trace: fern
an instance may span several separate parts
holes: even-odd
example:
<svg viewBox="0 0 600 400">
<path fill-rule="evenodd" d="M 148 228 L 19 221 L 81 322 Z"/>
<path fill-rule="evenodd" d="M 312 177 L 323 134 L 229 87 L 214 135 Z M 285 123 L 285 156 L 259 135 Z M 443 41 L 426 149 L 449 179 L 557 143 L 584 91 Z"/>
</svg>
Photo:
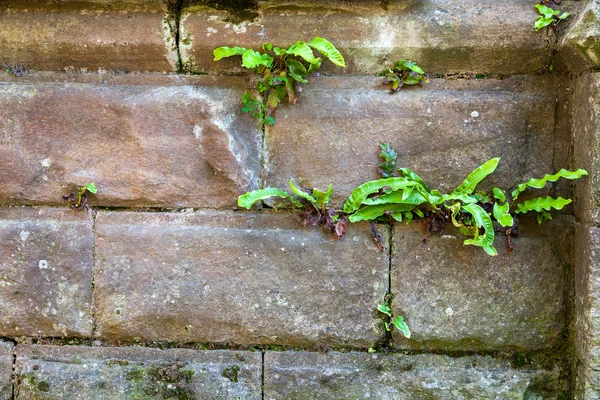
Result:
<svg viewBox="0 0 600 400">
<path fill-rule="evenodd" d="M 525 201 L 516 205 L 515 213 L 526 213 L 532 211 L 542 212 L 542 210 L 549 211 L 552 209 L 561 210 L 566 205 L 573 201 L 570 199 L 565 199 L 561 197 L 555 198 L 548 196 L 545 198 L 538 198 L 530 200 Z"/>
<path fill-rule="evenodd" d="M 297 100 L 297 94 L 300 89 L 300 84 L 309 82 L 307 77 L 316 72 L 321 66 L 322 58 L 315 56 L 313 49 L 320 52 L 335 65 L 345 67 L 345 63 L 341 54 L 330 42 L 323 38 L 316 37 L 307 43 L 299 41 L 287 49 L 273 47 L 271 43 L 262 44 L 262 52 L 241 47 L 232 47 L 224 46 L 214 49 L 214 61 L 233 56 L 242 56 L 242 66 L 259 76 L 253 87 L 254 95 L 245 94 L 243 98 L 244 106 L 241 111 L 251 112 L 253 117 L 259 120 L 261 125 L 273 125 L 276 119 L 271 115 L 286 98 L 293 106 Z"/>
<path fill-rule="evenodd" d="M 572 180 L 577 179 L 588 174 L 586 170 L 580 169 L 574 171 L 570 171 L 565 169 L 561 169 L 561 170 L 554 174 L 546 174 L 542 179 L 536 179 L 532 178 L 528 181 L 524 183 L 518 185 L 517 187 L 511 194 L 513 201 L 517 199 L 519 195 L 529 187 L 537 189 L 543 188 L 549 182 L 555 182 L 561 178 Z"/>
<path fill-rule="evenodd" d="M 364 207 L 355 212 L 349 216 L 350 222 L 357 222 L 365 220 L 373 220 L 383 215 L 388 211 L 396 213 L 396 216 L 398 216 L 397 212 L 405 212 L 410 211 L 416 206 L 407 204 L 384 204 L 382 205 L 373 205 Z"/>
<path fill-rule="evenodd" d="M 478 184 L 489 175 L 494 172 L 501 158 L 494 158 L 489 160 L 480 166 L 470 173 L 467 177 L 452 193 L 458 193 L 471 194 L 475 189 Z"/>
<path fill-rule="evenodd" d="M 464 245 L 472 245 L 481 246 L 488 255 L 492 256 L 496 256 L 497 252 L 493 245 L 495 236 L 492 221 L 489 215 L 477 204 L 469 204 L 462 206 L 462 209 L 472 215 L 477 227 L 484 229 L 484 235 L 480 236 L 476 231 L 475 239 L 468 239 L 464 241 Z"/>
<path fill-rule="evenodd" d="M 356 211 L 364 200 L 371 194 L 376 193 L 381 190 L 388 192 L 394 191 L 403 188 L 416 185 L 416 183 L 399 177 L 394 177 L 392 178 L 388 178 L 366 182 L 355 189 L 347 200 L 344 205 L 344 213 L 350 213 Z"/>
<path fill-rule="evenodd" d="M 302 207 L 302 203 L 300 203 L 297 199 L 290 195 L 286 192 L 276 188 L 265 188 L 246 193 L 238 198 L 238 205 L 247 209 L 251 209 L 252 205 L 259 201 L 269 198 L 274 197 L 278 197 L 290 200 L 296 207 Z"/>
<path fill-rule="evenodd" d="M 424 241 L 432 231 L 441 231 L 443 224 L 450 223 L 459 228 L 461 233 L 469 237 L 462 243 L 481 247 L 490 256 L 498 255 L 494 245 L 495 236 L 493 220 L 503 227 L 509 254 L 513 247 L 510 236 L 518 233 L 515 215 L 536 211 L 539 223 L 552 218 L 550 210 L 560 210 L 573 200 L 560 197 L 538 198 L 515 204 L 514 199 L 527 188 L 542 188 L 549 182 L 554 182 L 560 178 L 577 179 L 588 174 L 585 170 L 568 171 L 563 169 L 555 174 L 549 174 L 540 179 L 532 179 L 520 185 L 512 192 L 513 202 L 508 202 L 504 191 L 494 186 L 491 193 L 475 191 L 479 183 L 496 170 L 501 158 L 492 158 L 471 172 L 461 184 L 450 193 L 442 194 L 437 190 L 431 190 L 419 176 L 408 168 L 396 168 L 397 154 L 389 144 L 382 143 L 380 156 L 384 159 L 378 166 L 384 178 L 366 182 L 354 189 L 343 205 L 343 211 L 327 208 L 333 192 L 332 185 L 324 192 L 314 188 L 310 192 L 295 186 L 293 180 L 289 181 L 290 188 L 294 194 L 312 205 L 315 209 L 299 213 L 299 220 L 305 225 L 323 225 L 336 234 L 334 240 L 344 236 L 347 221 L 354 223 L 362 221 L 393 221 L 410 223 L 413 219 L 422 219 L 427 231 Z M 296 207 L 303 207 L 298 199 L 279 189 L 267 188 L 245 194 L 237 202 L 243 207 L 250 208 L 256 201 L 275 196 L 289 199 Z M 388 176 L 397 172 L 402 176 Z M 288 50 L 275 49 L 276 53 Z"/>
</svg>

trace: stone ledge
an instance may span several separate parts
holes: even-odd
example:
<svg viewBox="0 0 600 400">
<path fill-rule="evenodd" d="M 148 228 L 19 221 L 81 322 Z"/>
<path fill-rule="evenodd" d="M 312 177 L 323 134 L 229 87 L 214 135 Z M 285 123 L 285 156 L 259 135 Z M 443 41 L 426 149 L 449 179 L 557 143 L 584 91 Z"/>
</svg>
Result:
<svg viewBox="0 0 600 400">
<path fill-rule="evenodd" d="M 92 220 L 89 214 L 72 210 L 23 208 L 0 208 L 0 336 L 13 337 L 26 336 L 41 337 L 83 337 L 91 335 L 92 327 L 91 315 L 93 251 Z"/>
<path fill-rule="evenodd" d="M 368 225 L 352 225 L 345 239 L 335 242 L 321 229 L 304 228 L 291 214 L 212 212 L 186 213 L 151 213 L 99 212 L 96 221 L 96 249 L 95 294 L 99 338 L 114 340 L 173 341 L 254 344 L 276 344 L 307 347 L 320 345 L 333 346 L 370 347 L 383 336 L 373 311 L 388 289 L 388 259 L 375 247 Z"/>
<path fill-rule="evenodd" d="M 554 154 L 568 151 L 569 138 L 555 133 L 554 124 L 556 98 L 552 91 L 552 82 L 546 78 L 504 82 L 491 80 L 454 82 L 440 81 L 431 86 L 411 88 L 392 94 L 380 86 L 354 85 L 342 78 L 315 78 L 306 86 L 296 106 L 282 106 L 275 112 L 276 124 L 266 129 L 266 185 L 287 189 L 289 179 L 295 177 L 297 183 L 307 188 L 317 187 L 323 190 L 333 183 L 334 189 L 333 204 L 337 205 L 348 197 L 353 189 L 367 180 L 380 178 L 377 169 L 379 142 L 391 142 L 398 154 L 398 164 L 416 171 L 430 186 L 443 191 L 452 190 L 476 167 L 493 157 L 503 157 L 498 169 L 481 185 L 481 189 L 490 189 L 494 186 L 508 188 L 531 177 L 539 177 L 565 166 L 554 166 Z M 537 89 L 531 88 L 537 82 Z"/>
<path fill-rule="evenodd" d="M 200 398 L 229 399 L 261 399 L 261 370 L 262 356 L 260 352 L 235 351 L 200 351 L 176 349 L 164 350 L 144 348 L 110 348 L 55 346 L 38 346 L 18 345 L 17 350 L 15 395 L 20 399 L 65 399 L 69 398 L 88 399 L 122 399 L 126 398 L 161 399 L 171 398 L 184 399 Z"/>
<path fill-rule="evenodd" d="M 370 398 L 383 400 L 444 399 L 480 399 L 555 398 L 566 391 L 568 383 L 559 381 L 559 370 L 548 371 L 532 365 L 521 368 L 514 368 L 510 361 L 483 356 L 461 357 L 451 357 L 440 355 L 395 355 L 389 356 L 378 354 L 330 352 L 326 354 L 294 352 L 265 352 L 264 395 L 265 400 L 288 399 L 306 400 L 315 399 L 361 399 Z"/>
<path fill-rule="evenodd" d="M 394 332 L 395 347 L 424 350 L 492 350 L 515 349 L 523 351 L 536 350 L 558 346 L 565 328 L 564 300 L 567 271 L 571 269 L 573 220 L 567 217 L 556 218 L 540 226 L 531 218 L 522 218 L 519 237 L 514 239 L 513 255 L 506 254 L 503 234 L 497 233 L 495 244 L 499 255 L 491 258 L 479 247 L 462 245 L 465 238 L 454 227 L 448 227 L 442 235 L 432 234 L 427 242 L 423 243 L 424 234 L 420 225 L 396 226 L 393 237 L 392 286 L 394 315 L 403 315 L 412 330 L 412 339 L 405 339 L 399 332 Z"/>
<path fill-rule="evenodd" d="M 70 71 L 111 71 L 115 72 L 148 71 L 167 72 L 176 70 L 177 53 L 169 23 L 167 7 L 164 2 L 130 2 L 116 1 L 94 2 L 57 2 L 8 0 L 1 3 L 0 10 L 0 62 L 7 65 L 33 70 Z"/>
<path fill-rule="evenodd" d="M 376 75 L 385 67 L 391 67 L 396 60 L 402 58 L 415 60 L 426 71 L 440 73 L 456 72 L 518 74 L 530 74 L 539 70 L 551 60 L 544 33 L 534 31 L 533 26 L 537 13 L 530 1 L 515 1 L 499 3 L 474 0 L 410 1 L 390 2 L 386 9 L 373 2 L 341 2 L 329 3 L 305 1 L 299 2 L 261 2 L 257 19 L 236 24 L 226 21 L 228 13 L 204 7 L 190 7 L 183 10 L 180 27 L 182 61 L 193 72 L 213 73 L 236 72 L 241 70 L 239 58 L 214 62 L 212 50 L 223 45 L 257 48 L 264 42 L 272 42 L 275 46 L 284 47 L 294 44 L 298 40 L 307 41 L 318 35 L 332 41 L 346 59 L 346 70 L 335 66 L 327 61 L 323 63 L 323 73 Z"/>
<path fill-rule="evenodd" d="M 65 205 L 60 195 L 88 182 L 95 182 L 99 195 L 90 197 L 90 205 L 105 206 L 127 206 L 235 208 L 239 194 L 258 187 L 261 132 L 251 118 L 240 118 L 240 97 L 243 91 L 240 78 L 219 79 L 219 86 L 196 87 L 188 86 L 146 86 L 137 82 L 133 85 L 110 85 L 75 83 L 0 83 L 0 204 L 38 204 Z"/>
</svg>

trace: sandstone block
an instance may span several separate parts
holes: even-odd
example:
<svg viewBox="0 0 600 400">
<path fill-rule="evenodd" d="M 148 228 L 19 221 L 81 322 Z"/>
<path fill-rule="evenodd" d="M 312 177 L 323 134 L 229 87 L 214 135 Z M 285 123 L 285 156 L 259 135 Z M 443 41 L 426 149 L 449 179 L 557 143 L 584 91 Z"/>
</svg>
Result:
<svg viewBox="0 0 600 400">
<path fill-rule="evenodd" d="M 143 213 L 99 212 L 96 222 L 96 247 L 95 292 L 99 338 L 129 340 L 137 338 L 147 341 L 158 340 L 255 344 L 279 344 L 295 346 L 370 346 L 380 338 L 374 309 L 388 289 L 388 261 L 386 255 L 378 250 L 373 242 L 368 225 L 351 226 L 346 237 L 336 243 L 320 229 L 305 228 L 290 214 L 266 213 L 262 214 L 205 212 L 193 213 Z"/>
<path fill-rule="evenodd" d="M 93 250 L 92 223 L 91 216 L 85 213 L 59 209 L 5 208 L 0 210 L 0 336 L 16 337 L 21 336 L 41 336 L 60 337 L 87 336 L 91 335 L 92 325 L 91 317 Z"/>
<path fill-rule="evenodd" d="M 484 356 L 460 357 L 455 358 L 442 355 L 423 354 L 419 355 L 389 355 L 357 353 L 341 353 L 265 352 L 265 399 L 295 399 L 299 400 L 320 399 L 362 399 L 369 398 L 385 400 L 422 399 L 490 399 L 555 398 L 567 388 L 556 385 L 558 370 L 547 371 L 535 366 L 517 369 L 512 366 L 510 361 Z"/>
<path fill-rule="evenodd" d="M 15 398 L 22 399 L 126 399 L 261 399 L 261 353 L 242 351 L 199 351 L 179 349 L 164 350 L 134 347 L 124 348 L 111 348 L 21 345 L 17 347 Z"/>
<path fill-rule="evenodd" d="M 125 82 L 109 85 L 81 83 L 0 84 L 0 202 L 62 204 L 61 191 L 68 192 L 88 182 L 95 182 L 99 194 L 90 198 L 90 204 L 104 206 L 135 206 L 232 208 L 236 206 L 237 196 L 258 186 L 261 133 L 252 118 L 240 118 L 241 78 L 226 78 L 216 85 L 211 81 L 205 87 L 179 86 L 173 80 L 157 86 L 139 84 L 140 80 L 132 77 L 133 85 Z M 202 79 L 194 81 L 202 85 Z"/>
<path fill-rule="evenodd" d="M 231 21 L 227 12 L 196 6 L 184 8 L 180 26 L 180 49 L 183 63 L 190 71 L 220 73 L 240 71 L 241 59 L 213 62 L 213 49 L 220 46 L 237 46 L 259 49 L 262 43 L 270 42 L 279 47 L 287 47 L 299 40 L 308 41 L 317 36 L 327 38 L 338 48 L 346 60 L 346 70 L 324 62 L 322 71 L 337 74 L 375 75 L 385 68 L 391 67 L 397 59 L 413 59 L 428 72 L 443 73 L 457 72 L 519 74 L 529 74 L 541 69 L 551 58 L 544 35 L 534 31 L 533 26 L 537 13 L 531 2 L 517 1 L 504 3 L 482 2 L 475 0 L 459 1 L 412 0 L 399 2 L 389 2 L 383 8 L 380 2 L 321 2 L 317 1 L 287 2 L 261 2 L 258 10 L 252 10 L 256 18 L 236 23 Z"/>
<path fill-rule="evenodd" d="M 600 397 L 600 377 L 598 373 L 600 366 L 600 243 L 600 229 L 596 227 L 578 226 L 576 230 L 575 243 L 575 295 L 574 314 L 575 350 L 578 361 L 575 372 L 575 394 L 577 399 L 596 399 Z"/>
<path fill-rule="evenodd" d="M 13 391 L 12 383 L 13 363 L 13 344 L 6 342 L 0 342 L 0 399 L 5 400 L 12 399 Z"/>
<path fill-rule="evenodd" d="M 576 182 L 577 198 L 575 205 L 575 214 L 583 221 L 596 224 L 600 222 L 600 97 L 600 73 L 587 73 L 576 79 L 573 100 L 573 125 L 574 147 L 573 155 L 576 168 L 584 168 L 589 172 L 588 176 Z"/>
<path fill-rule="evenodd" d="M 569 67 L 570 71 L 580 72 L 586 70 L 592 70 L 600 67 L 600 1 L 596 0 L 590 0 L 583 3 L 583 9 L 572 15 L 573 20 L 569 29 L 560 41 L 560 55 Z"/>
<path fill-rule="evenodd" d="M 437 80 L 422 88 L 412 88 L 392 94 L 375 79 L 323 77 L 316 79 L 306 86 L 296 106 L 282 106 L 276 112 L 277 122 L 266 130 L 266 150 L 268 154 L 266 182 L 268 186 L 287 187 L 290 177 L 297 178 L 297 182 L 307 188 L 316 187 L 325 190 L 331 182 L 336 192 L 333 202 L 342 202 L 353 189 L 367 180 L 380 178 L 377 167 L 380 142 L 391 142 L 398 154 L 398 165 L 412 169 L 432 187 L 448 191 L 459 185 L 471 171 L 492 157 L 503 158 L 498 168 L 481 186 L 481 190 L 497 186 L 507 189 L 532 177 L 539 177 L 554 171 L 553 156 L 555 150 L 564 152 L 569 138 L 555 137 L 554 128 L 555 96 L 545 91 L 547 82 L 533 78 L 515 81 L 453 81 Z M 538 89 L 529 87 L 537 83 Z"/>
<path fill-rule="evenodd" d="M 424 233 L 419 225 L 397 226 L 394 233 L 394 247 L 392 267 L 392 286 L 394 315 L 403 315 L 411 329 L 413 337 L 406 339 L 396 330 L 394 334 L 395 346 L 402 348 L 437 350 L 498 350 L 507 349 L 536 350 L 557 346 L 565 326 L 564 296 L 566 283 L 565 274 L 570 263 L 572 226 L 569 218 L 555 218 L 552 224 L 539 226 L 535 221 L 521 221 L 520 236 L 513 239 L 514 247 L 512 255 L 506 254 L 503 234 L 498 232 L 495 243 L 499 255 L 491 258 L 480 247 L 463 246 L 464 237 L 457 230 L 448 228 L 441 236 L 434 234 L 423 244 Z"/>
<path fill-rule="evenodd" d="M 8 66 L 33 70 L 56 71 L 109 71 L 118 72 L 147 71 L 162 72 L 176 70 L 177 53 L 174 41 L 175 37 L 169 17 L 166 2 L 155 1 L 143 2 L 105 1 L 80 2 L 70 1 L 53 2 L 9 0 L 3 1 L 0 7 L 0 24 L 3 28 L 0 32 L 0 61 Z"/>
</svg>

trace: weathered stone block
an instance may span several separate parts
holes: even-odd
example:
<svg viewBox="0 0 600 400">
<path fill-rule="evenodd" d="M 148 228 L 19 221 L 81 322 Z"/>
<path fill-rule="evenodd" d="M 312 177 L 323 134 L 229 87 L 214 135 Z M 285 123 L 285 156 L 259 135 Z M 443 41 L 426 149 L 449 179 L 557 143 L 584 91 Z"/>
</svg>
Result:
<svg viewBox="0 0 600 400">
<path fill-rule="evenodd" d="M 560 54 L 572 72 L 580 72 L 584 70 L 589 70 L 600 67 L 600 0 L 588 0 L 584 2 L 585 7 L 571 17 L 577 18 L 572 22 L 569 29 L 560 42 Z"/>
<path fill-rule="evenodd" d="M 575 204 L 575 215 L 584 222 L 600 223 L 600 73 L 587 73 L 576 79 L 573 100 L 573 125 L 574 147 L 573 155 L 576 168 L 585 168 L 590 175 L 576 182 L 577 194 L 577 200 Z"/>
<path fill-rule="evenodd" d="M 92 324 L 91 317 L 93 250 L 92 221 L 91 216 L 86 213 L 59 209 L 5 208 L 0 210 L 0 336 L 16 337 L 21 336 L 49 336 L 54 337 L 91 336 Z"/>
<path fill-rule="evenodd" d="M 124 348 L 107 348 L 56 346 L 19 346 L 17 350 L 15 398 L 25 399 L 141 399 L 261 399 L 261 353 L 242 351 L 199 351 L 179 349 L 162 350 L 136 347 Z"/>
<path fill-rule="evenodd" d="M 95 295 L 99 338 L 126 340 L 130 339 L 253 344 L 280 344 L 296 346 L 326 345 L 370 346 L 381 337 L 373 310 L 388 289 L 388 261 L 385 254 L 377 250 L 367 225 L 350 226 L 347 237 L 337 242 L 320 229 L 303 228 L 292 214 L 246 214 L 205 212 L 184 214 L 99 212 L 96 221 L 96 252 Z"/>
<path fill-rule="evenodd" d="M 440 236 L 434 234 L 423 244 L 424 233 L 419 225 L 397 226 L 394 232 L 394 246 L 392 266 L 392 292 L 395 296 L 393 303 L 394 314 L 404 316 L 412 331 L 412 339 L 406 339 L 396 330 L 394 334 L 395 345 L 400 348 L 439 350 L 491 350 L 510 349 L 535 350 L 556 346 L 565 327 L 564 301 L 566 269 L 570 261 L 572 220 L 563 216 L 541 227 L 534 221 L 521 221 L 520 236 L 513 239 L 515 247 L 511 256 L 505 250 L 504 235 L 498 233 L 495 243 L 499 255 L 491 258 L 480 247 L 463 246 L 464 237 L 455 229 L 449 228 Z"/>
<path fill-rule="evenodd" d="M 385 400 L 420 399 L 510 399 L 556 398 L 567 389 L 556 385 L 559 370 L 547 371 L 535 366 L 516 369 L 511 366 L 511 362 L 486 356 L 460 357 L 456 358 L 440 355 L 394 355 L 388 356 L 377 354 L 331 352 L 326 354 L 295 352 L 265 352 L 264 398 L 268 400 L 283 399 L 307 400 L 312 399 L 362 399 L 369 398 Z"/>
<path fill-rule="evenodd" d="M 108 1 L 100 2 L 85 2 L 65 1 L 57 2 L 5 0 L 0 7 L 0 61 L 10 66 L 32 70 L 70 71 L 74 70 L 89 71 L 153 71 L 157 72 L 172 71 L 176 69 L 177 52 L 169 18 L 166 2 L 157 1 L 139 2 Z"/>
<path fill-rule="evenodd" d="M 494 185 L 507 189 L 532 177 L 539 177 L 554 170 L 553 153 L 567 149 L 568 138 L 555 137 L 554 128 L 555 96 L 545 91 L 549 82 L 536 78 L 472 81 L 457 81 L 435 80 L 423 88 L 411 88 L 392 94 L 376 79 L 324 77 L 314 79 L 304 90 L 296 106 L 282 106 L 276 112 L 277 122 L 266 130 L 267 172 L 267 186 L 287 187 L 290 177 L 296 177 L 298 183 L 308 188 L 317 187 L 324 190 L 331 183 L 336 191 L 335 203 L 345 199 L 355 187 L 370 179 L 378 179 L 377 162 L 380 142 L 391 142 L 398 154 L 398 165 L 412 169 L 432 187 L 443 191 L 452 190 L 476 167 L 493 157 L 503 157 L 497 171 L 486 179 L 480 188 L 491 189 Z"/>
<path fill-rule="evenodd" d="M 122 81 L 107 86 L 83 83 L 0 84 L 0 203 L 36 203 L 57 204 L 61 203 L 61 189 L 68 192 L 88 182 L 96 182 L 98 195 L 91 198 L 90 204 L 103 206 L 220 207 L 235 208 L 238 195 L 258 186 L 261 133 L 252 118 L 239 119 L 242 78 L 224 78 L 216 85 L 213 79 L 206 79 L 207 86 L 177 86 L 178 80 L 165 78 L 158 86 L 141 85 L 139 78 L 131 77 L 132 82 Z M 194 83 L 202 85 L 203 79 L 196 79 Z"/>
<path fill-rule="evenodd" d="M 13 389 L 12 383 L 13 363 L 13 344 L 6 342 L 0 342 L 0 399 L 5 400 L 12 399 Z"/>
<path fill-rule="evenodd" d="M 261 2 L 257 19 L 236 24 L 227 19 L 229 13 L 205 7 L 190 7 L 183 10 L 180 27 L 182 61 L 193 72 L 231 72 L 240 70 L 241 59 L 213 62 L 213 49 L 220 46 L 240 46 L 258 49 L 263 42 L 272 42 L 275 46 L 284 47 L 294 44 L 297 40 L 308 41 L 316 36 L 327 38 L 338 48 L 346 60 L 347 69 L 342 69 L 324 61 L 323 71 L 343 74 L 376 75 L 384 68 L 390 68 L 397 59 L 413 59 L 427 71 L 439 73 L 458 72 L 520 74 L 532 73 L 542 68 L 550 59 L 545 35 L 535 32 L 532 25 L 537 13 L 531 2 L 517 1 L 500 3 L 471 0 L 464 1 L 438 0 L 389 2 L 384 8 L 379 1 L 327 2 L 315 1 L 289 2 Z"/>
<path fill-rule="evenodd" d="M 576 230 L 575 243 L 575 275 L 574 316 L 575 350 L 578 362 L 575 367 L 575 398 L 580 399 L 600 399 L 600 376 L 598 372 L 600 368 L 600 228 L 584 226 L 578 226 Z"/>
</svg>

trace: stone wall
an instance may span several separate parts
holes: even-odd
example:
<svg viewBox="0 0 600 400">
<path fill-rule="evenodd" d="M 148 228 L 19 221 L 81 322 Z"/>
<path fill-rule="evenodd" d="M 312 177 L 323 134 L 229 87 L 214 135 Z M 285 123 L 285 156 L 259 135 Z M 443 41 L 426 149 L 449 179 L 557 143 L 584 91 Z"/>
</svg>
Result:
<svg viewBox="0 0 600 400">
<path fill-rule="evenodd" d="M 0 5 L 0 61 L 7 71 L 0 73 L 0 399 L 222 399 L 439 399 L 592 399 L 600 397 L 597 267 L 600 85 L 595 47 L 598 1 L 562 1 L 572 16 L 561 32 L 535 32 L 531 26 L 536 16 L 532 1 L 493 2 L 442 0 L 299 2 L 212 2 L 112 1 L 8 1 Z M 334 204 L 339 205 L 356 185 L 378 176 L 376 155 L 380 141 L 392 142 L 401 164 L 418 172 L 428 183 L 448 191 L 485 160 L 501 156 L 501 164 L 484 188 L 505 187 L 563 168 L 586 168 L 591 175 L 574 186 L 560 181 L 543 193 L 566 197 L 576 194 L 575 204 L 539 227 L 534 218 L 523 218 L 512 256 L 506 253 L 502 236 L 495 240 L 500 255 L 490 258 L 479 247 L 463 246 L 461 233 L 451 228 L 425 242 L 418 223 L 379 227 L 385 251 L 378 250 L 368 224 L 353 224 L 340 242 L 322 230 L 301 227 L 291 210 L 273 203 L 247 211 L 237 208 L 238 195 L 265 186 L 285 187 L 292 176 L 304 187 L 335 187 Z M 256 47 L 267 41 L 284 46 L 319 35 L 334 42 L 346 59 L 347 69 L 328 66 L 303 89 L 297 105 L 278 108 L 275 125 L 263 129 L 240 109 L 240 96 L 249 85 L 236 60 L 212 61 L 212 49 L 223 44 Z M 431 83 L 391 94 L 376 74 L 400 57 L 415 59 L 432 76 Z M 412 329 L 411 339 L 385 331 L 383 316 L 374 309 L 387 296 Z M 61 197 L 88 182 L 95 182 L 99 193 L 88 200 L 92 210 L 71 211 Z"/>
</svg>

